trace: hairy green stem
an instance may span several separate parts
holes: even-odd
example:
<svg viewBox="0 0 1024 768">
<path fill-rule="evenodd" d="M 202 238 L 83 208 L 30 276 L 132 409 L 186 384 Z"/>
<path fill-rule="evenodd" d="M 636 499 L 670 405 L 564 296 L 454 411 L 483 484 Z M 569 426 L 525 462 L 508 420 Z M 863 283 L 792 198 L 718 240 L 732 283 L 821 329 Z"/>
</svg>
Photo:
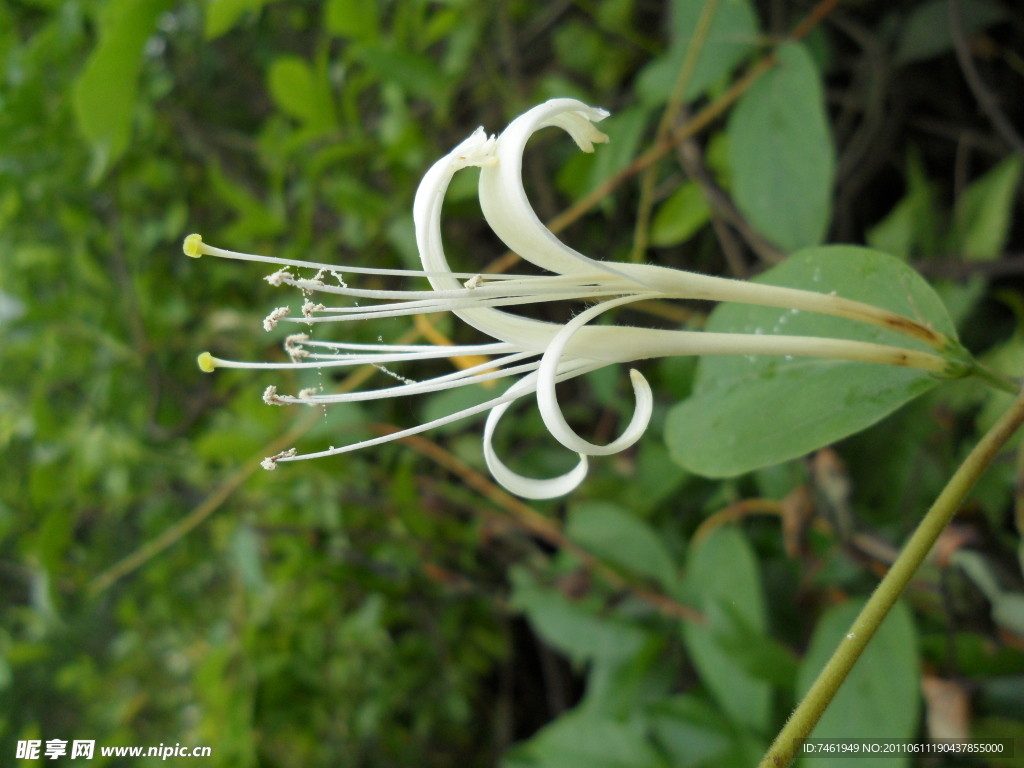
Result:
<svg viewBox="0 0 1024 768">
<path fill-rule="evenodd" d="M 791 763 L 798 748 L 809 735 L 868 643 L 964 499 L 986 468 L 1024 421 L 1024 392 L 1019 392 L 1013 405 L 983 437 L 946 485 L 860 613 L 828 662 L 788 720 L 767 752 L 758 768 L 784 768 Z"/>
</svg>

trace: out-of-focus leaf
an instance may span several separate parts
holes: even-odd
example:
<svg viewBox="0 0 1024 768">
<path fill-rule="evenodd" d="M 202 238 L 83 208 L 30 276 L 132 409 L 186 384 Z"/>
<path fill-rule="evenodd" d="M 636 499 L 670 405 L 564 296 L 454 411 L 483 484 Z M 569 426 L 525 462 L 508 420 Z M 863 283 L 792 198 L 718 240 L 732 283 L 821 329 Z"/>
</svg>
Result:
<svg viewBox="0 0 1024 768">
<path fill-rule="evenodd" d="M 652 220 L 650 235 L 651 245 L 662 247 L 672 246 L 684 242 L 703 227 L 710 220 L 710 208 L 698 184 L 692 180 L 683 184 L 666 200 L 659 206 Z"/>
<path fill-rule="evenodd" d="M 648 715 L 654 736 L 671 757 L 672 765 L 678 768 L 686 768 L 703 764 L 728 751 L 732 747 L 733 735 L 729 722 L 708 703 L 693 696 L 684 694 L 668 698 L 649 708 Z"/>
<path fill-rule="evenodd" d="M 449 79 L 443 75 L 434 61 L 423 55 L 405 49 L 395 49 L 381 45 L 366 45 L 360 47 L 360 56 L 369 68 L 381 79 L 395 84 L 412 96 L 427 99 L 440 104 L 446 99 L 450 83 Z"/>
<path fill-rule="evenodd" d="M 912 152 L 908 155 L 907 168 L 907 192 L 884 219 L 866 233 L 866 239 L 870 246 L 906 261 L 915 253 L 926 256 L 934 255 L 939 240 L 938 225 L 938 213 L 935 206 L 935 193 L 926 177 L 919 153 Z"/>
<path fill-rule="evenodd" d="M 1007 645 L 992 643 L 989 637 L 978 632 L 957 632 L 950 636 L 949 632 L 938 631 L 927 634 L 922 632 L 920 640 L 922 658 L 926 665 L 938 668 L 956 661 L 957 667 L 965 677 L 996 679 L 1001 676 L 1024 676 L 1024 653 Z M 1024 686 L 1020 686 L 1019 690 L 1024 693 Z"/>
<path fill-rule="evenodd" d="M 1008 719 L 1020 713 L 1019 707 L 1006 718 L 998 717 L 988 717 L 978 718 L 972 721 L 972 741 L 979 744 L 990 743 L 995 740 L 1002 739 L 1010 739 L 1014 741 L 1015 746 L 1024 743 L 1024 724 L 1018 720 Z M 988 765 L 1009 768 L 1024 768 L 1024 751 L 1016 747 L 1012 757 L 1000 757 L 991 759 Z"/>
<path fill-rule="evenodd" d="M 746 56 L 753 50 L 759 32 L 757 18 L 748 0 L 721 0 L 718 7 L 691 78 L 684 94 L 685 101 L 695 99 L 724 77 Z M 675 85 L 700 16 L 705 4 L 704 0 L 674 0 L 671 7 L 671 29 L 672 45 L 668 53 L 648 65 L 638 76 L 636 91 L 644 103 L 654 105 L 667 101 Z"/>
<path fill-rule="evenodd" d="M 580 711 L 574 711 L 564 715 L 543 729 L 528 742 L 518 748 L 503 761 L 504 768 L 607 768 L 663 768 L 664 763 L 645 736 L 642 723 L 625 723 Z"/>
<path fill-rule="evenodd" d="M 593 553 L 634 573 L 656 579 L 668 592 L 674 592 L 677 584 L 675 563 L 656 533 L 645 523 L 618 505 L 611 502 L 591 501 L 572 507 L 566 531 L 569 537 Z"/>
<path fill-rule="evenodd" d="M 218 163 L 214 162 L 208 166 L 208 177 L 212 188 L 223 201 L 237 212 L 238 217 L 222 235 L 229 241 L 253 237 L 271 236 L 280 233 L 284 226 L 283 215 L 272 207 L 266 205 L 242 185 L 235 182 L 228 178 L 221 169 Z"/>
<path fill-rule="evenodd" d="M 379 9 L 377 0 L 329 0 L 326 6 L 325 17 L 325 25 L 328 31 L 337 36 L 365 42 L 374 42 L 379 34 Z"/>
<path fill-rule="evenodd" d="M 300 120 L 312 131 L 323 132 L 331 130 L 336 124 L 329 82 L 325 75 L 314 71 L 304 58 L 292 56 L 276 58 L 269 68 L 267 78 L 269 91 L 277 106 L 283 111 L 291 116 Z"/>
<path fill-rule="evenodd" d="M 89 143 L 93 153 L 93 163 L 90 172 L 90 179 L 97 182 L 112 164 L 117 161 L 127 148 L 130 140 L 144 45 L 154 30 L 157 16 L 170 5 L 169 0 L 109 0 L 99 18 L 99 40 L 73 87 L 73 103 L 79 129 Z"/>
<path fill-rule="evenodd" d="M 670 496 L 692 476 L 672 460 L 662 441 L 653 438 L 642 442 L 636 461 L 636 472 L 627 497 L 627 506 L 637 514 L 645 515 Z"/>
<path fill-rule="evenodd" d="M 953 555 L 952 562 L 962 569 L 990 602 L 993 622 L 1019 637 L 1024 637 L 1024 594 L 1005 590 L 1000 585 L 992 568 L 981 553 L 967 549 L 960 549 Z"/>
<path fill-rule="evenodd" d="M 903 25 L 894 59 L 896 66 L 934 57 L 953 48 L 953 40 L 950 28 L 948 0 L 930 0 L 916 6 Z M 960 0 L 960 17 L 965 35 L 969 37 L 975 33 L 1007 18 L 1006 10 L 993 0 Z"/>
<path fill-rule="evenodd" d="M 1018 328 L 1017 332 L 1010 338 L 987 352 L 981 359 L 982 363 L 1004 374 L 1014 377 L 1024 376 L 1024 329 Z M 1014 395 L 986 388 L 984 404 L 976 419 L 976 428 L 980 434 L 988 431 L 1013 403 Z M 1022 438 L 1019 431 L 1008 441 L 1010 446 L 1018 446 Z"/>
<path fill-rule="evenodd" d="M 968 187 L 958 200 L 954 213 L 954 227 L 951 236 L 951 250 L 970 260 L 989 260 L 997 258 L 1003 251 L 1009 234 L 1012 218 L 1012 212 L 1021 176 L 1023 160 L 1015 155 L 1006 159 Z"/>
<path fill-rule="evenodd" d="M 917 731 L 920 708 L 920 680 L 915 627 L 911 613 L 900 601 L 893 608 L 865 649 L 811 734 L 816 739 L 860 738 L 865 739 L 910 739 Z M 797 687 L 799 696 L 807 691 L 844 636 L 863 605 L 863 600 L 852 600 L 825 612 L 815 629 L 808 652 L 801 664 Z M 804 759 L 802 764 L 808 768 L 830 768 L 852 765 L 851 759 L 845 756 L 816 756 Z M 869 763 L 885 768 L 893 768 L 909 765 L 909 755 L 874 755 Z"/>
<path fill-rule="evenodd" d="M 566 69 L 582 74 L 590 74 L 598 65 L 605 52 L 603 35 L 590 25 L 580 20 L 570 20 L 558 27 L 553 37 L 553 44 L 559 63 Z"/>
<path fill-rule="evenodd" d="M 768 683 L 754 676 L 725 646 L 735 634 L 736 617 L 755 633 L 765 635 L 767 622 L 760 575 L 755 554 L 742 532 L 734 526 L 724 526 L 716 529 L 693 549 L 687 562 L 685 588 L 693 604 L 707 616 L 707 624 L 683 623 L 683 634 L 687 648 L 702 679 L 726 714 L 735 723 L 763 732 L 768 728 L 771 714 L 771 689 Z"/>
<path fill-rule="evenodd" d="M 665 427 L 665 440 L 674 459 L 690 471 L 712 477 L 728 477 L 797 457 L 866 428 L 939 382 L 932 375 L 916 369 L 847 361 L 758 355 L 751 358 L 739 356 L 709 356 L 701 359 L 693 395 L 670 410 Z M 928 324 L 955 339 L 956 331 L 941 301 L 932 288 L 910 267 L 888 254 L 850 246 L 827 246 L 800 251 L 755 279 L 759 282 L 839 295 L 888 309 Z M 851 339 L 904 347 L 927 349 L 904 335 L 871 325 L 812 313 L 724 303 L 713 311 L 705 328 L 709 331 L 740 333 L 801 335 Z"/>
<path fill-rule="evenodd" d="M 264 585 L 264 577 L 260 549 L 261 543 L 258 535 L 250 525 L 240 525 L 231 540 L 231 552 L 236 570 L 246 588 L 255 591 L 261 589 Z"/>
<path fill-rule="evenodd" d="M 737 206 L 755 228 L 787 252 L 822 243 L 828 229 L 835 167 L 834 150 L 826 113 L 820 75 L 805 48 L 799 44 L 786 44 L 777 51 L 778 65 L 760 78 L 738 102 L 728 124 L 729 146 L 733 179 L 732 190 Z"/>
<path fill-rule="evenodd" d="M 511 603 L 513 607 L 525 612 L 535 630 L 545 641 L 571 658 L 581 662 L 591 659 L 621 660 L 635 655 L 645 643 L 645 633 L 638 627 L 613 617 L 602 617 L 571 601 L 556 591 L 539 585 L 524 568 L 516 566 L 509 572 L 514 588 Z"/>
<path fill-rule="evenodd" d="M 204 33 L 207 40 L 212 40 L 224 34 L 234 27 L 246 12 L 258 10 L 273 0 L 208 0 L 205 9 Z"/>
</svg>

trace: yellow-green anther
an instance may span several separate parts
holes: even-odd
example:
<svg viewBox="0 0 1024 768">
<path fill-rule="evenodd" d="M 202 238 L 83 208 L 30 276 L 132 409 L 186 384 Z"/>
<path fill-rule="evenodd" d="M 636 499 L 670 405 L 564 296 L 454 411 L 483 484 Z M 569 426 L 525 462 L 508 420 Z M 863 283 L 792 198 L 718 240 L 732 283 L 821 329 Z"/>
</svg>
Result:
<svg viewBox="0 0 1024 768">
<path fill-rule="evenodd" d="M 215 360 L 209 352 L 203 352 L 198 356 L 197 361 L 199 368 L 206 373 L 210 373 L 214 371 L 216 366 L 215 364 Z"/>
<path fill-rule="evenodd" d="M 185 239 L 183 245 L 183 250 L 186 255 L 192 258 L 200 258 L 203 254 L 203 244 L 201 235 L 197 234 L 190 234 Z"/>
</svg>

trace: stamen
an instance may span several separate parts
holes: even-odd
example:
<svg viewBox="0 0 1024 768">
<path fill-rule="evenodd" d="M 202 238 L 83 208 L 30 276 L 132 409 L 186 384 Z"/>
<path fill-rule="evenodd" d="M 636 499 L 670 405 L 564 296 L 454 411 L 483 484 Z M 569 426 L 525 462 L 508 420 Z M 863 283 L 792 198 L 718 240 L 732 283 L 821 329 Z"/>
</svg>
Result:
<svg viewBox="0 0 1024 768">
<path fill-rule="evenodd" d="M 326 311 L 326 309 L 323 304 L 316 304 L 309 300 L 306 300 L 301 309 L 306 322 L 312 318 L 312 313 Z"/>
<path fill-rule="evenodd" d="M 291 308 L 286 306 L 282 307 L 279 307 L 274 310 L 264 319 L 263 324 L 264 329 L 268 332 L 273 330 L 279 322 L 291 313 Z"/>
<path fill-rule="evenodd" d="M 277 462 L 281 460 L 286 460 L 295 457 L 297 452 L 294 447 L 276 454 L 275 456 L 265 458 L 261 463 L 262 468 L 269 470 L 273 470 L 277 468 Z"/>
<path fill-rule="evenodd" d="M 283 268 L 263 278 L 270 284 L 275 287 L 279 287 L 285 280 L 291 281 L 295 280 L 295 276 Z"/>
<path fill-rule="evenodd" d="M 397 440 L 407 436 L 418 434 L 491 409 L 504 403 L 512 401 L 530 392 L 533 388 L 520 392 L 509 392 L 478 405 L 472 406 L 456 413 L 398 432 L 342 447 L 332 447 L 327 450 L 312 453 L 287 456 L 280 455 L 273 457 L 275 461 L 295 461 L 337 455 Z M 576 366 L 559 375 L 556 380 L 560 381 L 578 376 L 599 368 L 603 364 L 581 364 L 575 360 L 566 361 L 569 366 Z"/>
</svg>

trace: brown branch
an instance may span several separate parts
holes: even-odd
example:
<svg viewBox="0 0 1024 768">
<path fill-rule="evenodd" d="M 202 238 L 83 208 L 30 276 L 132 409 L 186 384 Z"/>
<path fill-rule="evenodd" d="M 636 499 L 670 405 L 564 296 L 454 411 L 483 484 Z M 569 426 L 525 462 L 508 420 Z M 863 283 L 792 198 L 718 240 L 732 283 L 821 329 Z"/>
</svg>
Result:
<svg viewBox="0 0 1024 768">
<path fill-rule="evenodd" d="M 761 260 L 769 264 L 776 264 L 785 259 L 785 254 L 769 242 L 749 224 L 733 202 L 727 192 L 718 185 L 712 173 L 705 163 L 700 148 L 694 140 L 690 139 L 676 146 L 676 155 L 686 174 L 699 185 L 705 198 L 721 219 L 734 228 Z"/>
<path fill-rule="evenodd" d="M 839 5 L 840 0 L 821 0 L 792 31 L 789 36 L 790 40 L 797 41 L 805 37 Z"/>
<path fill-rule="evenodd" d="M 1018 154 L 1024 156 L 1024 141 L 1001 109 L 997 99 L 982 79 L 974 63 L 963 27 L 960 12 L 959 0 L 948 0 L 949 21 L 956 53 L 963 75 L 971 91 L 998 134 Z"/>
</svg>

